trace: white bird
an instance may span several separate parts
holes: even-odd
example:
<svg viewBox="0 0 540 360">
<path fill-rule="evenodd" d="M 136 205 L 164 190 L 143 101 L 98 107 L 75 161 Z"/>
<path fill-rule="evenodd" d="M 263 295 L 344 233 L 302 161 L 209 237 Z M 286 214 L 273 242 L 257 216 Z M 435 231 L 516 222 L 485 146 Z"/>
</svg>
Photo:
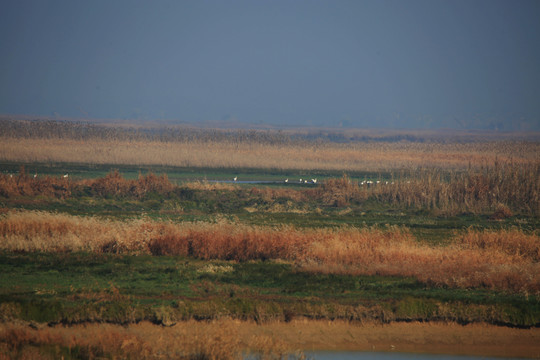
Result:
<svg viewBox="0 0 540 360">
<path fill-rule="evenodd" d="M 286 183 L 288 183 L 288 178 L 283 181 Z"/>
<path fill-rule="evenodd" d="M 236 178 L 235 176 L 233 180 L 236 182 L 237 180 L 237 176 Z"/>
<path fill-rule="evenodd" d="M 299 182 L 302 183 L 302 179 L 300 179 Z"/>
<path fill-rule="evenodd" d="M 312 183 L 316 184 L 317 183 L 317 179 L 312 179 Z"/>
<path fill-rule="evenodd" d="M 37 178 L 37 173 L 32 176 L 35 178 Z"/>
<path fill-rule="evenodd" d="M 68 178 L 68 174 L 64 174 L 66 175 L 63 175 L 63 178 Z"/>
</svg>

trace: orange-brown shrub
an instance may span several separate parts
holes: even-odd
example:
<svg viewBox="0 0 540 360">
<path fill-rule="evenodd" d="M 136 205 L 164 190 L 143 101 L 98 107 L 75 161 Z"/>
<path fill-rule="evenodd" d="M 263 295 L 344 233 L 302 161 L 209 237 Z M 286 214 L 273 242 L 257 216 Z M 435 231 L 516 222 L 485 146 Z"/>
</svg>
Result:
<svg viewBox="0 0 540 360">
<path fill-rule="evenodd" d="M 171 231 L 161 231 L 159 236 L 153 237 L 149 243 L 149 249 L 152 254 L 159 255 L 174 255 L 191 256 L 203 259 L 218 259 L 244 261 L 256 259 L 290 259 L 295 258 L 297 253 L 301 252 L 304 248 L 303 244 L 307 241 L 306 234 L 289 227 L 277 227 L 273 228 L 232 224 L 228 222 L 220 222 L 216 224 L 206 223 L 184 224 L 178 226 L 179 231 L 175 233 Z"/>
<path fill-rule="evenodd" d="M 490 217 L 491 220 L 503 220 L 509 218 L 513 216 L 511 209 L 507 206 L 503 204 L 499 204 L 496 209 L 495 211 Z"/>
<path fill-rule="evenodd" d="M 127 180 L 116 170 L 112 171 L 104 177 L 91 180 L 74 180 L 70 178 L 45 176 L 29 176 L 24 169 L 22 166 L 18 175 L 0 174 L 0 196 L 7 198 L 22 196 L 41 196 L 59 198 L 68 198 L 77 189 L 83 187 L 89 187 L 97 196 L 133 196 L 139 198 L 143 198 L 146 194 L 154 192 L 162 194 L 167 194 L 175 188 L 175 185 L 170 182 L 166 174 L 158 176 L 152 173 L 145 175 L 140 175 L 137 180 Z"/>
<path fill-rule="evenodd" d="M 89 184 L 93 191 L 100 196 L 106 196 L 123 195 L 128 194 L 131 188 L 131 182 L 124 179 L 120 173 L 116 169 L 102 178 L 98 178 Z"/>
<path fill-rule="evenodd" d="M 21 166 L 18 175 L 8 174 L 0 174 L 0 196 L 7 198 L 18 196 L 46 196 L 60 198 L 65 198 L 70 196 L 73 189 L 73 183 L 66 178 L 58 178 L 46 176 L 45 177 L 29 176 L 26 172 L 24 166 Z"/>
<path fill-rule="evenodd" d="M 91 189 L 100 196 L 127 196 L 129 195 L 141 198 L 148 193 L 152 193 L 153 192 L 163 194 L 170 193 L 176 186 L 170 182 L 166 174 L 159 176 L 157 176 L 152 173 L 147 174 L 146 176 L 140 175 L 137 180 L 126 180 L 116 169 L 102 178 L 101 178 L 88 182 Z"/>
</svg>

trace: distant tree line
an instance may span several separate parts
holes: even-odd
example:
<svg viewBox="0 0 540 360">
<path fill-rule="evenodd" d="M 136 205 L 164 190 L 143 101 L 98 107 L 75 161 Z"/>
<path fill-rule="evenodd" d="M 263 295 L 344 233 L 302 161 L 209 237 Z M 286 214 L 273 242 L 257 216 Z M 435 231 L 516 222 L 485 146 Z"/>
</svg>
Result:
<svg viewBox="0 0 540 360">
<path fill-rule="evenodd" d="M 87 121 L 71 121 L 42 118 L 29 119 L 6 116 L 0 116 L 0 136 L 15 138 L 59 138 L 79 140 L 100 139 L 104 140 L 137 141 L 185 142 L 189 141 L 208 142 L 251 142 L 263 144 L 294 144 L 327 142 L 334 143 L 371 142 L 413 142 L 417 143 L 432 142 L 450 142 L 454 141 L 465 142 L 496 139 L 500 134 L 493 135 L 472 132 L 462 133 L 448 131 L 444 132 L 433 132 L 388 130 L 380 131 L 372 129 L 331 129 L 303 128 L 282 130 L 276 129 L 228 129 L 202 128 L 188 125 L 158 124 L 143 125 L 134 123 L 110 123 L 94 123 Z"/>
</svg>

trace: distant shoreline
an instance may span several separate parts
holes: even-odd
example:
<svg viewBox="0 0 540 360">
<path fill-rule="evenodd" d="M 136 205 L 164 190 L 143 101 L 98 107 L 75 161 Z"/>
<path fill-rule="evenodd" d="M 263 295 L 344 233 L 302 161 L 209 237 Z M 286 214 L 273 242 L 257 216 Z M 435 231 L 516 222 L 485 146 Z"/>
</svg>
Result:
<svg viewBox="0 0 540 360">
<path fill-rule="evenodd" d="M 248 132 L 252 135 L 259 133 L 299 137 L 303 139 L 324 139 L 331 142 L 354 141 L 413 141 L 448 141 L 448 139 L 463 141 L 490 141 L 513 140 L 540 141 L 540 131 L 534 128 L 518 130 L 500 130 L 477 128 L 454 128 L 450 127 L 428 128 L 405 128 L 346 126 L 324 126 L 320 125 L 308 126 L 297 124 L 267 124 L 232 121 L 207 121 L 197 122 L 181 121 L 173 119 L 115 119 L 93 118 L 61 117 L 37 115 L 7 114 L 0 114 L 0 127 L 11 127 L 15 125 L 35 126 L 40 124 L 57 125 L 73 125 L 96 129 L 113 129 L 119 132 L 130 130 L 146 131 L 154 135 L 161 132 L 166 133 L 170 131 L 195 131 L 209 132 L 216 136 L 215 132 L 222 133 Z"/>
</svg>

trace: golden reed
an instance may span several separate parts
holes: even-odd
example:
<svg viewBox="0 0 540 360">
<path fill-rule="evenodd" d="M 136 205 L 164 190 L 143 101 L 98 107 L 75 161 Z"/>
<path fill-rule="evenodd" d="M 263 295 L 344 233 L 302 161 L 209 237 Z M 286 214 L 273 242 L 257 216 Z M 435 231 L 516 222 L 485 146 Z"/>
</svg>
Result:
<svg viewBox="0 0 540 360">
<path fill-rule="evenodd" d="M 268 143 L 251 141 L 211 140 L 205 141 L 196 139 L 177 141 L 109 139 L 92 138 L 88 139 L 53 138 L 17 138 L 0 136 L 0 161 L 23 163 L 62 163 L 126 165 L 148 165 L 188 167 L 247 168 L 325 170 L 350 171 L 388 171 L 402 169 L 414 169 L 422 167 L 434 167 L 459 170 L 493 163 L 497 160 L 503 162 L 526 163 L 540 159 L 540 143 L 517 141 L 497 141 L 464 143 L 422 142 L 351 142 L 347 143 L 325 142 L 304 142 Z"/>
</svg>

